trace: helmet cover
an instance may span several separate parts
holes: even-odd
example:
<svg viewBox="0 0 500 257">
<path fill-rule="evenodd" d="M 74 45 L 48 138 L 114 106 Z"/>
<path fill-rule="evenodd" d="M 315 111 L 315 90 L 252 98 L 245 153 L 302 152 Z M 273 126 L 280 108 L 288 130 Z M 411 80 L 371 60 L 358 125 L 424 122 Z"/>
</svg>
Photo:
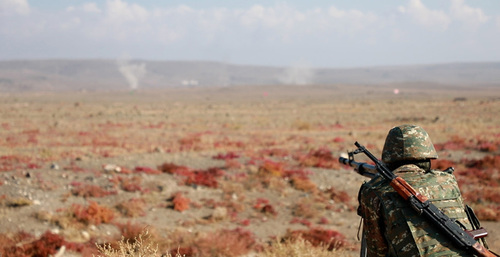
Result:
<svg viewBox="0 0 500 257">
<path fill-rule="evenodd" d="M 402 125 L 393 128 L 388 132 L 382 153 L 382 161 L 386 163 L 390 163 L 402 161 L 415 161 L 438 158 L 437 153 L 431 141 L 429 136 L 425 130 L 419 126 L 415 125 Z"/>
</svg>

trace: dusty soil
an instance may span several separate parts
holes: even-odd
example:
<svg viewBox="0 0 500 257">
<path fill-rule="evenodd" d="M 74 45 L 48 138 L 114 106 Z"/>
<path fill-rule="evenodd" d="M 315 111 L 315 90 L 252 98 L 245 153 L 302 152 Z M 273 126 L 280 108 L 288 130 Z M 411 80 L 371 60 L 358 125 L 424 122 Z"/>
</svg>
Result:
<svg viewBox="0 0 500 257">
<path fill-rule="evenodd" d="M 379 157 L 386 133 L 393 126 L 408 123 L 419 124 L 429 132 L 434 143 L 444 143 L 455 137 L 468 139 L 498 138 L 500 123 L 500 90 L 494 87 L 481 89 L 424 87 L 419 89 L 402 87 L 397 95 L 392 92 L 393 86 L 368 87 L 358 86 L 313 86 L 307 87 L 257 87 L 172 89 L 161 91 L 50 93 L 0 94 L 0 154 L 1 160 L 0 185 L 0 235 L 25 231 L 37 237 L 49 230 L 73 242 L 106 241 L 119 238 L 121 232 L 116 224 L 131 222 L 155 231 L 164 238 L 173 233 L 184 231 L 195 234 L 239 227 L 252 232 L 260 243 L 264 243 L 291 230 L 303 230 L 315 227 L 341 232 L 354 247 L 352 255 L 357 255 L 359 218 L 355 213 L 357 191 L 365 178 L 336 163 L 317 168 L 300 161 L 314 150 L 328 149 L 334 161 L 341 154 L 354 148 L 353 143 L 358 140 Z M 226 174 L 217 179 L 217 188 L 186 183 L 183 176 L 169 173 L 151 174 L 146 167 L 156 171 L 163 163 L 172 163 L 196 170 L 205 170 L 212 167 L 220 168 Z M 92 225 L 66 218 L 74 204 L 85 206 L 94 201 L 113 210 L 115 214 L 114 222 Z M 299 188 L 285 178 L 266 177 L 264 183 L 259 176 L 264 160 L 271 160 L 289 169 L 305 171 L 315 187 Z M 480 159 L 487 155 L 499 155 L 498 149 L 491 152 L 456 149 L 441 152 L 439 157 L 458 162 L 464 159 Z M 500 222 L 482 222 L 490 232 L 489 241 L 492 249 L 500 249 Z M 131 205 L 130 199 L 141 199 L 144 213 L 128 215 L 116 207 L 121 204 Z M 78 195 L 80 185 L 96 185 L 110 193 L 101 197 Z M 178 192 L 190 200 L 189 208 L 182 211 L 172 209 L 171 197 Z M 141 189 L 125 190 L 118 178 L 133 180 Z M 346 201 L 330 198 L 329 190 L 347 193 L 350 197 Z M 263 198 L 274 210 L 266 212 L 256 206 Z M 213 157 L 228 154 L 238 155 L 231 162 Z"/>
</svg>

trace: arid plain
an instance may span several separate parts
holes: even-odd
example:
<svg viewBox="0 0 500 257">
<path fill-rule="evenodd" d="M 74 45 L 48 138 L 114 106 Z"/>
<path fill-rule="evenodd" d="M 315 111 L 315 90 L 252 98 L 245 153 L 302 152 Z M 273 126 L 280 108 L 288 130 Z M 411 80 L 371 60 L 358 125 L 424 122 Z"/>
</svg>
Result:
<svg viewBox="0 0 500 257">
<path fill-rule="evenodd" d="M 488 240 L 493 250 L 500 251 L 500 115 L 500 87 L 416 85 L 362 86 L 281 86 L 227 87 L 95 92 L 78 92 L 0 93 L 0 243 L 2 256 L 22 256 L 21 252 L 31 250 L 36 242 L 42 242 L 50 253 L 65 246 L 65 256 L 91 256 L 96 253 L 94 243 L 115 242 L 123 236 L 131 239 L 147 229 L 163 251 L 179 251 L 188 256 L 258 256 L 263 249 L 278 238 L 304 237 L 313 243 L 344 249 L 356 256 L 360 245 L 357 237 L 360 220 L 356 213 L 358 188 L 367 179 L 336 162 L 339 155 L 353 149 L 355 140 L 362 143 L 379 157 L 387 131 L 395 125 L 417 124 L 428 130 L 440 157 L 434 164 L 436 168 L 454 167 L 466 202 L 472 206 L 489 232 Z M 368 161 L 360 156 L 358 161 Z"/>
</svg>

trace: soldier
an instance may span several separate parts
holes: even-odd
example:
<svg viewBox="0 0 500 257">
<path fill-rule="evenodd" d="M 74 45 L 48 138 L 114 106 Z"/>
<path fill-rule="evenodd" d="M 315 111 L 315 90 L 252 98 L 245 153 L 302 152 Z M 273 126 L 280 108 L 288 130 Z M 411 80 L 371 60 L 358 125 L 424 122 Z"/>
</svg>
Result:
<svg viewBox="0 0 500 257">
<path fill-rule="evenodd" d="M 399 195 L 393 189 L 386 180 L 379 176 L 375 176 L 372 180 L 362 185 L 358 196 L 359 202 L 358 214 L 363 218 L 363 233 L 365 253 L 367 257 L 378 256 L 474 256 L 469 253 L 457 248 L 441 233 L 421 216 Z M 402 125 L 391 129 L 387 135 L 382 154 L 382 160 L 390 170 L 405 180 L 419 192 L 427 197 L 450 218 L 455 219 L 466 229 L 472 229 L 469 221 L 456 179 L 451 172 L 431 170 L 431 159 L 436 159 L 438 156 L 432 143 L 426 131 L 419 126 L 411 125 Z"/>
</svg>

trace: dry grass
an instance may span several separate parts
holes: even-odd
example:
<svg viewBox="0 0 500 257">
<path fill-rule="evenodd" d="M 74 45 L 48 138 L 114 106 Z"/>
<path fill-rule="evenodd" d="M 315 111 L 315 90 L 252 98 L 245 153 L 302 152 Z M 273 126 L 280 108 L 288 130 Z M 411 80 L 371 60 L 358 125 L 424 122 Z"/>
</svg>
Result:
<svg viewBox="0 0 500 257">
<path fill-rule="evenodd" d="M 300 239 L 288 240 L 284 241 L 278 240 L 274 241 L 271 245 L 265 247 L 261 253 L 250 253 L 249 256 L 276 257 L 329 257 L 333 256 L 340 257 L 352 257 L 354 252 L 341 249 L 328 250 L 328 245 L 313 246 L 308 240 Z M 171 253 L 161 253 L 158 249 L 158 245 L 156 244 L 147 230 L 145 230 L 132 240 L 125 239 L 124 237 L 119 241 L 116 247 L 114 247 L 110 244 L 96 245 L 100 254 L 95 257 L 154 257 L 158 256 L 169 257 L 173 257 Z M 174 257 L 184 257 L 187 255 L 182 255 L 178 253 Z"/>
<path fill-rule="evenodd" d="M 96 245 L 100 253 L 97 257 L 152 257 L 161 256 L 172 257 L 171 253 L 160 253 L 158 249 L 158 245 L 153 241 L 148 231 L 147 230 L 135 237 L 132 243 L 123 237 L 118 243 L 117 248 L 112 247 L 111 244 Z M 176 253 L 175 257 L 184 257 L 181 255 Z"/>
<path fill-rule="evenodd" d="M 295 239 L 297 240 L 282 242 L 276 241 L 271 245 L 264 250 L 263 255 L 265 257 L 329 257 L 333 256 L 340 257 L 348 257 L 353 256 L 353 253 L 349 251 L 339 249 L 335 249 L 331 251 L 328 250 L 328 246 L 321 246 L 315 247 L 309 242 L 305 240 L 301 239 Z"/>
</svg>

